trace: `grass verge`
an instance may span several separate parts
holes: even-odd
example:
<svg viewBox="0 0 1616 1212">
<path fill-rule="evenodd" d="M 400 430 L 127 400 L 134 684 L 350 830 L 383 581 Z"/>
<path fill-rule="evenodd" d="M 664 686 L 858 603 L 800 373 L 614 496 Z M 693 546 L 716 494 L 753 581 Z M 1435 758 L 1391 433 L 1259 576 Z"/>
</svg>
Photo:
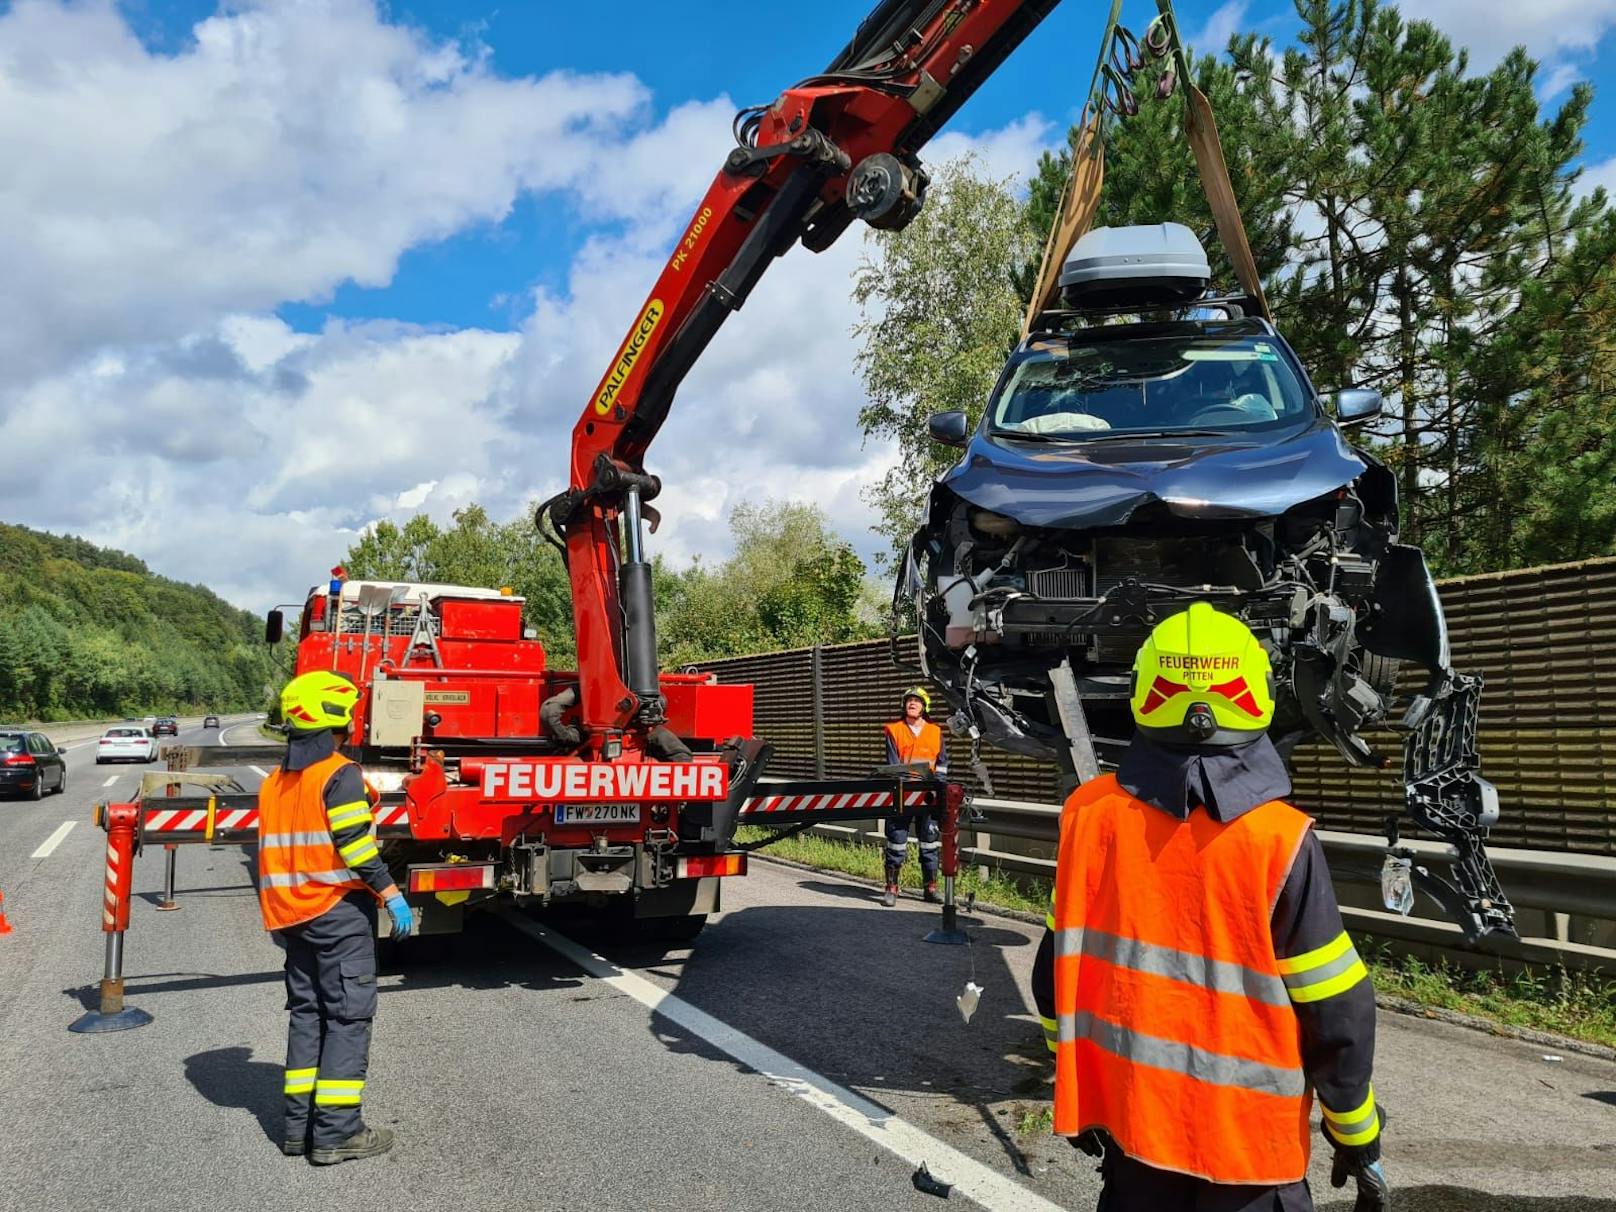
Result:
<svg viewBox="0 0 1616 1212">
<path fill-rule="evenodd" d="M 884 854 L 878 847 L 805 833 L 770 845 L 764 853 L 819 868 L 879 881 L 884 878 Z M 1043 915 L 1048 905 L 1049 887 L 1046 881 L 1032 881 L 1025 885 L 997 871 L 991 871 L 985 879 L 972 867 L 962 868 L 955 885 L 957 898 L 963 899 L 974 892 L 981 904 Z M 917 854 L 912 847 L 900 879 L 902 887 L 915 888 L 922 886 Z M 743 826 L 737 830 L 737 840 L 744 843 L 762 839 L 775 831 L 753 826 Z"/>
<path fill-rule="evenodd" d="M 1567 970 L 1506 972 L 1470 970 L 1447 964 L 1431 964 L 1415 957 L 1393 955 L 1385 945 L 1360 939 L 1377 992 L 1428 1007 L 1459 1012 L 1503 1025 L 1542 1031 L 1616 1048 L 1616 983 Z"/>
<path fill-rule="evenodd" d="M 1360 948 L 1377 992 L 1431 1008 L 1454 1011 L 1506 1026 L 1538 1030 L 1616 1048 L 1616 983 L 1562 970 L 1551 973 L 1477 971 L 1394 954 L 1383 944 L 1359 938 Z M 763 852 L 820 869 L 876 880 L 883 879 L 883 856 L 880 848 L 806 833 L 771 845 Z M 974 867 L 963 868 L 955 888 L 962 899 L 974 891 L 979 905 L 1011 909 L 1042 915 L 1048 905 L 1049 882 L 992 871 L 983 879 Z M 908 889 L 921 885 L 917 858 L 912 848 L 900 882 Z M 739 842 L 758 841 L 773 831 L 745 825 L 736 832 Z"/>
</svg>

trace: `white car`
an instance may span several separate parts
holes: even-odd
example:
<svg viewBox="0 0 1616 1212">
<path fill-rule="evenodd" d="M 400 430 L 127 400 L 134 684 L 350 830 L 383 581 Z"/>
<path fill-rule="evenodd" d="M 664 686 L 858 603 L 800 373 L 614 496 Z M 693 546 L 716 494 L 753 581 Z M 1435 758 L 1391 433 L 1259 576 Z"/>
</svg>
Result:
<svg viewBox="0 0 1616 1212">
<path fill-rule="evenodd" d="M 125 761 L 154 762 L 158 756 L 157 740 L 145 726 L 127 725 L 109 728 L 98 741 L 96 752 L 96 763 L 101 764 L 112 761 Z"/>
</svg>

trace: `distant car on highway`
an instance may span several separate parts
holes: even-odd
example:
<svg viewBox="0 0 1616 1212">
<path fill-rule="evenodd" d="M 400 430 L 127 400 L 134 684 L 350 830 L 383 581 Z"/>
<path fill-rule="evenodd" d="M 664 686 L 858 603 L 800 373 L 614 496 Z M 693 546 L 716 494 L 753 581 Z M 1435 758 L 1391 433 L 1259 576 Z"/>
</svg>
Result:
<svg viewBox="0 0 1616 1212">
<path fill-rule="evenodd" d="M 167 735 L 178 736 L 178 720 L 174 717 L 160 717 L 156 721 L 150 730 L 154 736 Z"/>
<path fill-rule="evenodd" d="M 41 799 L 47 788 L 58 793 L 65 791 L 67 772 L 62 752 L 43 734 L 17 729 L 0 729 L 0 791 Z"/>
<path fill-rule="evenodd" d="M 120 725 L 108 729 L 98 741 L 96 752 L 96 764 L 114 761 L 125 761 L 152 762 L 158 758 L 158 747 L 154 735 L 143 726 L 125 726 Z"/>
<path fill-rule="evenodd" d="M 207 715 L 204 719 L 202 725 L 204 729 L 218 729 L 220 726 L 220 719 L 215 715 Z"/>
</svg>

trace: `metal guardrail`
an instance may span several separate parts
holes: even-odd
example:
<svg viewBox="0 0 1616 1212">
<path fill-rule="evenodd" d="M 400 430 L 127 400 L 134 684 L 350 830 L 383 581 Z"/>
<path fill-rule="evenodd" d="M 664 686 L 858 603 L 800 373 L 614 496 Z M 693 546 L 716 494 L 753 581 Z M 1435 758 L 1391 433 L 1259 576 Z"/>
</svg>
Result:
<svg viewBox="0 0 1616 1212">
<path fill-rule="evenodd" d="M 1522 938 L 1467 945 L 1458 927 L 1444 918 L 1419 916 L 1401 917 L 1378 908 L 1378 873 L 1385 846 L 1381 838 L 1321 828 L 1318 832 L 1343 901 L 1343 916 L 1351 929 L 1473 966 L 1495 966 L 1500 960 L 1521 964 L 1547 965 L 1616 975 L 1616 857 L 1489 846 L 1489 853 L 1518 912 Z M 977 797 L 972 806 L 979 819 L 961 829 L 962 837 L 975 842 L 961 847 L 962 863 L 1053 879 L 1061 808 L 1055 804 Z M 1401 844 L 1415 852 L 1419 861 L 1439 872 L 1451 850 L 1443 843 L 1405 839 Z M 882 836 L 861 824 L 818 828 L 813 831 L 827 837 L 878 843 Z M 1003 849 L 1001 839 L 1028 844 L 1021 850 Z"/>
</svg>

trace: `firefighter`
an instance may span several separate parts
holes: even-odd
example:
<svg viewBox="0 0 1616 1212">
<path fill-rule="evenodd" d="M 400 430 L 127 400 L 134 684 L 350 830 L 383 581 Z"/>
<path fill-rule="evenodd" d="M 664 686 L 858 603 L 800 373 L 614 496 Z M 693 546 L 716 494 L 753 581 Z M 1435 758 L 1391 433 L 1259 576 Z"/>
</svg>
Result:
<svg viewBox="0 0 1616 1212">
<path fill-rule="evenodd" d="M 1343 926 L 1320 843 L 1307 816 L 1289 804 L 1290 778 L 1267 733 L 1274 709 L 1269 658 L 1247 626 L 1201 602 L 1157 625 L 1136 658 L 1131 704 L 1138 731 L 1115 772 L 1078 787 L 1064 805 L 1054 900 L 1034 970 L 1034 992 L 1056 1067 L 1054 1131 L 1102 1161 L 1102 1212 L 1183 1209 L 1247 1212 L 1313 1209 L 1307 1179 L 1312 1095 L 1321 1102 L 1323 1135 L 1334 1151 L 1333 1186 L 1356 1177 L 1360 1212 L 1390 1206 L 1379 1158 L 1382 1117 L 1371 1084 L 1376 1009 L 1370 979 Z"/>
<path fill-rule="evenodd" d="M 916 686 L 905 691 L 902 700 L 902 718 L 884 726 L 887 765 L 923 764 L 939 777 L 947 777 L 948 759 L 941 729 L 924 717 L 930 708 L 930 695 L 924 688 Z M 887 842 L 883 904 L 890 908 L 897 904 L 900 872 L 906 855 L 910 829 L 917 829 L 925 901 L 938 903 L 937 878 L 941 846 L 939 825 L 934 812 L 919 811 L 886 820 Z"/>
<path fill-rule="evenodd" d="M 284 1084 L 285 1114 L 284 1153 L 324 1165 L 378 1155 L 393 1147 L 393 1132 L 364 1125 L 361 1108 L 377 994 L 375 945 L 378 901 L 388 907 L 395 941 L 410 935 L 412 911 L 382 860 L 372 833 L 372 803 L 358 765 L 336 751 L 350 727 L 359 689 L 340 673 L 314 672 L 295 677 L 282 691 L 280 702 L 289 737 L 282 763 L 266 777 L 259 794 L 259 898 L 264 924 L 285 954 L 285 981 L 290 1015 Z"/>
</svg>

